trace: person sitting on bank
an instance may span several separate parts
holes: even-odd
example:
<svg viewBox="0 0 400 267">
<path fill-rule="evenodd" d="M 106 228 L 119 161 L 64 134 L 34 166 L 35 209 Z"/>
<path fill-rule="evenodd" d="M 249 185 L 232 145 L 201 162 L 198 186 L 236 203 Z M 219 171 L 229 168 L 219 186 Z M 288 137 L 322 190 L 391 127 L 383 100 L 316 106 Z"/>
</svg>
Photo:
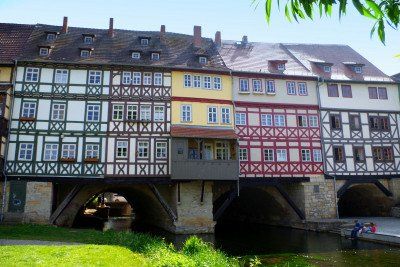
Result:
<svg viewBox="0 0 400 267">
<path fill-rule="evenodd" d="M 353 239 L 357 238 L 359 234 L 360 234 L 363 228 L 363 225 L 357 220 L 354 221 L 355 224 L 351 232 L 351 238 Z"/>
<path fill-rule="evenodd" d="M 364 231 L 362 232 L 369 233 L 376 233 L 377 229 L 377 228 L 376 224 L 375 224 L 371 222 L 369 225 L 370 226 L 365 227 Z"/>
</svg>

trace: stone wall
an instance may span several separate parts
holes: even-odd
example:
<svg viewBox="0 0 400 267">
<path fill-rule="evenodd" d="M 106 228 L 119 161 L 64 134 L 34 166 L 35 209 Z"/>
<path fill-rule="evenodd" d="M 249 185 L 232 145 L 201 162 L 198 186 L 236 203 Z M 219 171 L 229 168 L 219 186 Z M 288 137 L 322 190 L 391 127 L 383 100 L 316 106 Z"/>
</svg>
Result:
<svg viewBox="0 0 400 267">
<path fill-rule="evenodd" d="M 393 194 L 393 198 L 395 202 L 395 204 L 400 204 L 400 179 L 392 179 L 388 181 L 388 188 Z"/>
<path fill-rule="evenodd" d="M 51 215 L 52 209 L 52 197 L 53 191 L 51 182 L 27 182 L 25 210 L 23 218 L 23 222 L 32 223 L 47 223 Z"/>
</svg>

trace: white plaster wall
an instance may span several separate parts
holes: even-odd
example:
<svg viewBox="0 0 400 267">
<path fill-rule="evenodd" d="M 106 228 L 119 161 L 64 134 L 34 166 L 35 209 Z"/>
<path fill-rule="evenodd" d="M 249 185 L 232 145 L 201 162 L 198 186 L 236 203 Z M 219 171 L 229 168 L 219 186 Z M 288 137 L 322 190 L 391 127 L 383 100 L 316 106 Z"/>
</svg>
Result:
<svg viewBox="0 0 400 267">
<path fill-rule="evenodd" d="M 41 69 L 41 73 L 40 82 L 43 83 L 52 83 L 53 81 L 53 71 L 55 70 L 48 68 L 43 68 Z"/>
<path fill-rule="evenodd" d="M 70 70 L 70 83 L 73 84 L 86 84 L 87 74 L 87 70 Z"/>
</svg>

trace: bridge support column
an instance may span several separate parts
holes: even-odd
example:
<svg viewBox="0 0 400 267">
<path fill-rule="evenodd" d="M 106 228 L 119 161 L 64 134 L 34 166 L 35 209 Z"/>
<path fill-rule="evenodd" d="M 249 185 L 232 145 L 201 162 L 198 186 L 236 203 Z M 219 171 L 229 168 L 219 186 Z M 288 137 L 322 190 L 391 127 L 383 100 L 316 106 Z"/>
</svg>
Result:
<svg viewBox="0 0 400 267">
<path fill-rule="evenodd" d="M 175 185 L 176 199 L 177 220 L 173 223 L 175 227 L 174 232 L 180 234 L 209 233 L 213 233 L 214 231 L 215 223 L 213 219 L 213 190 L 212 192 L 213 182 L 191 181 L 193 182 L 184 182 Z"/>
<path fill-rule="evenodd" d="M 396 204 L 399 204 L 400 202 L 400 178 L 396 178 L 389 180 L 388 183 L 389 190 L 393 193 L 393 198 Z"/>
</svg>

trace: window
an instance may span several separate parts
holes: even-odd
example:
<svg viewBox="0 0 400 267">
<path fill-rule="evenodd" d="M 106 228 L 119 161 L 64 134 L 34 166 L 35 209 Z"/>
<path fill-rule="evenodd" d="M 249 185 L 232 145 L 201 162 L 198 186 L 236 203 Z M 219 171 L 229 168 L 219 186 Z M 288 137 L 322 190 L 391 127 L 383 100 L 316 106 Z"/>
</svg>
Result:
<svg viewBox="0 0 400 267">
<path fill-rule="evenodd" d="M 132 73 L 130 72 L 123 72 L 122 79 L 122 84 L 127 85 L 131 84 L 132 78 Z"/>
<path fill-rule="evenodd" d="M 152 81 L 152 74 L 150 73 L 144 73 L 143 76 L 143 84 L 146 85 L 151 85 Z"/>
<path fill-rule="evenodd" d="M 196 88 L 200 88 L 201 86 L 201 76 L 197 75 L 194 75 L 193 78 L 193 86 Z"/>
<path fill-rule="evenodd" d="M 141 73 L 139 72 L 133 72 L 133 76 L 132 83 L 134 85 L 141 85 Z"/>
<path fill-rule="evenodd" d="M 224 107 L 222 107 L 221 110 L 221 122 L 224 124 L 229 124 L 231 123 L 230 114 L 230 108 Z"/>
<path fill-rule="evenodd" d="M 247 161 L 248 159 L 248 152 L 247 148 L 239 148 L 239 161 Z"/>
<path fill-rule="evenodd" d="M 351 85 L 341 85 L 342 95 L 342 97 L 347 98 L 352 98 L 352 94 Z"/>
<path fill-rule="evenodd" d="M 140 41 L 141 45 L 148 45 L 149 43 L 149 39 L 145 38 L 142 38 Z"/>
<path fill-rule="evenodd" d="M 338 86 L 337 84 L 330 84 L 327 86 L 328 92 L 328 97 L 339 97 Z"/>
<path fill-rule="evenodd" d="M 191 122 L 192 120 L 192 112 L 191 108 L 193 108 L 189 105 L 182 105 L 181 108 L 181 122 Z"/>
<path fill-rule="evenodd" d="M 213 80 L 213 89 L 218 90 L 220 90 L 222 86 L 221 85 L 221 77 L 214 77 Z"/>
<path fill-rule="evenodd" d="M 267 94 L 274 94 L 276 93 L 275 89 L 275 85 L 274 81 L 270 80 L 268 81 L 266 81 L 266 90 Z"/>
<path fill-rule="evenodd" d="M 38 82 L 39 78 L 39 69 L 37 68 L 28 68 L 26 69 L 25 80 L 27 82 Z"/>
<path fill-rule="evenodd" d="M 159 86 L 163 84 L 163 77 L 162 73 L 154 73 L 154 85 L 158 85 Z"/>
<path fill-rule="evenodd" d="M 217 123 L 217 107 L 208 107 L 208 123 Z"/>
<path fill-rule="evenodd" d="M 87 121 L 90 122 L 98 122 L 100 118 L 100 105 L 93 105 L 91 104 L 87 106 Z"/>
<path fill-rule="evenodd" d="M 48 56 L 49 54 L 49 48 L 47 48 L 41 47 L 39 51 L 39 55 L 42 56 Z"/>
<path fill-rule="evenodd" d="M 253 79 L 252 82 L 252 86 L 253 92 L 260 93 L 264 92 L 262 90 L 261 80 L 259 79 Z"/>
<path fill-rule="evenodd" d="M 52 33 L 48 33 L 46 37 L 47 42 L 48 41 L 52 41 L 56 39 L 56 34 Z"/>
<path fill-rule="evenodd" d="M 158 53 L 151 53 L 151 60 L 158 61 L 160 58 L 160 54 Z"/>
<path fill-rule="evenodd" d="M 36 102 L 24 102 L 22 105 L 22 117 L 25 118 L 35 118 L 36 110 Z"/>
<path fill-rule="evenodd" d="M 311 160 L 311 153 L 310 149 L 302 149 L 301 152 L 302 162 L 310 162 Z"/>
<path fill-rule="evenodd" d="M 162 106 L 155 106 L 154 109 L 154 121 L 157 122 L 163 122 L 165 120 L 164 115 L 165 117 L 164 107 Z"/>
<path fill-rule="evenodd" d="M 371 99 L 378 99 L 378 95 L 377 88 L 375 87 L 368 87 L 369 97 Z"/>
<path fill-rule="evenodd" d="M 127 105 L 127 112 L 126 119 L 129 121 L 136 121 L 138 118 L 138 109 L 137 105 Z"/>
<path fill-rule="evenodd" d="M 296 82 L 290 81 L 286 83 L 287 87 L 287 94 L 290 95 L 296 95 L 296 87 L 295 83 Z"/>
<path fill-rule="evenodd" d="M 314 162 L 322 162 L 322 154 L 321 149 L 314 149 L 313 152 L 313 158 Z"/>
<path fill-rule="evenodd" d="M 287 150 L 285 149 L 277 149 L 276 152 L 277 161 L 280 162 L 287 161 Z"/>
<path fill-rule="evenodd" d="M 360 130 L 361 128 L 361 123 L 360 116 L 358 115 L 351 115 L 349 116 L 350 128 L 352 130 Z"/>
<path fill-rule="evenodd" d="M 386 99 L 384 100 L 388 99 L 387 90 L 386 88 L 382 87 L 378 87 L 378 98 L 381 99 Z"/>
<path fill-rule="evenodd" d="M 354 66 L 354 72 L 358 74 L 361 74 L 362 72 L 362 67 L 360 66 Z"/>
<path fill-rule="evenodd" d="M 309 126 L 312 127 L 318 127 L 318 116 L 312 115 L 313 116 L 309 116 Z"/>
<path fill-rule="evenodd" d="M 372 149 L 374 162 L 375 161 L 378 162 L 392 162 L 393 160 L 393 152 L 392 147 L 373 147 Z"/>
<path fill-rule="evenodd" d="M 127 156 L 128 145 L 128 141 L 117 141 L 117 153 L 116 158 L 126 158 Z"/>
<path fill-rule="evenodd" d="M 33 157 L 33 144 L 31 143 L 21 143 L 19 147 L 19 151 L 18 158 L 20 160 L 27 161 L 31 161 Z"/>
<path fill-rule="evenodd" d="M 99 158 L 99 145 L 97 144 L 86 144 L 85 151 L 85 157 L 86 159 L 93 158 Z"/>
<path fill-rule="evenodd" d="M 323 69 L 325 73 L 330 73 L 331 71 L 331 66 L 323 66 Z"/>
<path fill-rule="evenodd" d="M 359 162 L 364 162 L 365 160 L 365 152 L 363 147 L 353 147 L 353 152 L 354 160 L 356 163 Z"/>
<path fill-rule="evenodd" d="M 151 121 L 151 106 L 149 105 L 143 105 L 141 106 L 140 107 L 140 120 L 143 121 Z"/>
<path fill-rule="evenodd" d="M 341 122 L 340 115 L 331 115 L 330 118 L 331 129 L 334 130 L 340 130 L 341 128 Z"/>
<path fill-rule="evenodd" d="M 44 156 L 43 160 L 46 161 L 57 161 L 58 159 L 58 144 L 45 144 L 44 151 Z"/>
<path fill-rule="evenodd" d="M 140 158 L 147 158 L 149 155 L 149 142 L 145 141 L 140 141 L 138 142 L 137 151 L 137 157 Z"/>
<path fill-rule="evenodd" d="M 88 50 L 81 50 L 80 56 L 82 57 L 80 58 L 88 58 L 90 55 L 90 51 Z"/>
<path fill-rule="evenodd" d="M 298 91 L 299 95 L 303 96 L 307 96 L 308 95 L 307 84 L 304 82 L 299 82 L 298 85 Z"/>
<path fill-rule="evenodd" d="M 369 122 L 370 130 L 373 131 L 388 131 L 390 128 L 389 119 L 388 117 L 378 116 L 373 116 L 369 117 Z"/>
<path fill-rule="evenodd" d="M 209 76 L 204 76 L 203 79 L 203 87 L 206 89 L 211 89 L 211 77 Z"/>
<path fill-rule="evenodd" d="M 246 125 L 246 114 L 244 113 L 236 113 L 235 116 L 235 124 L 238 125 Z"/>
<path fill-rule="evenodd" d="M 60 84 L 67 84 L 68 82 L 68 70 L 64 69 L 56 69 L 55 74 L 55 83 Z"/>
<path fill-rule="evenodd" d="M 285 69 L 285 64 L 281 63 L 277 65 L 277 69 L 280 71 L 284 71 Z"/>
<path fill-rule="evenodd" d="M 229 158 L 229 144 L 226 142 L 216 142 L 216 159 L 219 160 L 228 160 Z"/>
<path fill-rule="evenodd" d="M 65 118 L 65 113 L 66 105 L 64 104 L 60 104 L 56 103 L 52 105 L 52 117 L 51 115 L 52 120 L 61 121 L 63 121 Z"/>
<path fill-rule="evenodd" d="M 205 57 L 200 56 L 199 59 L 199 63 L 202 64 L 206 64 L 207 62 L 207 58 Z"/>
<path fill-rule="evenodd" d="M 270 114 L 261 114 L 261 126 L 273 126 L 272 117 L 272 115 Z"/>
<path fill-rule="evenodd" d="M 91 36 L 85 36 L 84 39 L 84 44 L 92 44 L 93 42 L 93 37 Z"/>
<path fill-rule="evenodd" d="M 273 149 L 264 149 L 264 161 L 273 162 L 274 160 L 274 153 Z"/>
<path fill-rule="evenodd" d="M 383 159 L 387 162 L 392 162 L 394 160 L 393 157 L 393 152 L 391 147 L 383 147 Z"/>
<path fill-rule="evenodd" d="M 191 87 L 192 85 L 192 76 L 189 74 L 185 74 L 184 77 L 184 87 Z"/>
<path fill-rule="evenodd" d="M 138 52 L 132 52 L 131 56 L 133 60 L 134 59 L 140 59 L 141 58 L 141 54 Z"/>
<path fill-rule="evenodd" d="M 124 106 L 125 105 L 118 104 L 114 104 L 113 107 L 112 119 L 116 121 L 121 121 L 123 120 Z"/>
<path fill-rule="evenodd" d="M 157 142 L 156 145 L 156 158 L 159 159 L 166 159 L 167 157 L 167 142 Z"/>
<path fill-rule="evenodd" d="M 307 127 L 307 116 L 302 115 L 298 115 L 300 116 L 297 116 L 297 120 L 299 128 L 300 127 Z"/>
<path fill-rule="evenodd" d="M 344 150 L 343 147 L 333 147 L 333 155 L 335 163 L 337 163 L 344 162 L 345 160 L 344 154 Z"/>
<path fill-rule="evenodd" d="M 249 92 L 249 83 L 248 79 L 239 79 L 239 92 Z"/>
<path fill-rule="evenodd" d="M 89 71 L 89 84 L 94 85 L 100 85 L 101 83 L 101 77 L 102 75 L 101 71 Z"/>
<path fill-rule="evenodd" d="M 275 115 L 274 118 L 274 122 L 275 126 L 280 127 L 284 127 L 285 125 L 285 116 L 283 115 Z"/>
<path fill-rule="evenodd" d="M 63 144 L 62 147 L 62 158 L 67 159 L 75 159 L 76 157 L 76 145 L 74 144 Z"/>
</svg>

